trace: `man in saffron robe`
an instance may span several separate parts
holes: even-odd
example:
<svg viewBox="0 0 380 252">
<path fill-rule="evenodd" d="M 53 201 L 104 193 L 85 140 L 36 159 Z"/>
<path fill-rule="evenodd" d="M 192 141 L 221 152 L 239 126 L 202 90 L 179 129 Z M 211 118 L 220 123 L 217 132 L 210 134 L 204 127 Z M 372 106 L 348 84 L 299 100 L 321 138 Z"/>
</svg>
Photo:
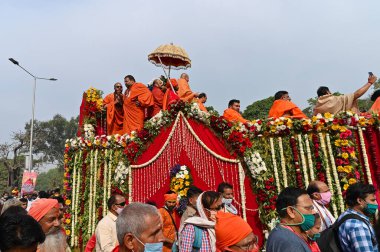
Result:
<svg viewBox="0 0 380 252">
<path fill-rule="evenodd" d="M 176 79 L 170 79 L 170 81 L 169 83 L 169 79 L 166 84 L 166 91 L 164 95 L 163 102 L 163 110 L 168 110 L 169 105 L 176 102 L 180 99 L 177 94 L 178 90 L 178 83 Z M 172 90 L 172 88 L 171 86 L 172 84 L 173 88 Z"/>
<path fill-rule="evenodd" d="M 178 81 L 178 95 L 181 100 L 187 102 L 192 102 L 194 98 L 198 97 L 199 93 L 196 93 L 191 90 L 189 86 L 189 77 L 186 73 L 182 73 L 179 80 Z"/>
<path fill-rule="evenodd" d="M 162 229 L 164 237 L 165 237 L 163 249 L 162 251 L 165 252 L 170 252 L 172 249 L 173 244 L 177 238 L 177 225 L 175 222 L 176 218 L 177 218 L 175 210 L 174 210 L 176 206 L 177 202 L 177 194 L 171 191 L 168 191 L 164 196 L 165 201 L 165 205 L 161 208 L 158 210 L 162 218 L 163 226 L 162 224 Z"/>
<path fill-rule="evenodd" d="M 122 84 L 118 82 L 114 84 L 114 93 L 109 94 L 105 97 L 103 101 L 104 105 L 107 110 L 107 134 L 109 135 L 118 134 L 122 134 L 123 128 L 123 120 L 124 116 L 123 105 L 123 97 L 122 90 L 123 92 Z"/>
<path fill-rule="evenodd" d="M 248 122 L 248 120 L 244 119 L 240 113 L 240 101 L 235 99 L 231 100 L 230 100 L 228 105 L 228 109 L 225 110 L 223 116 L 225 119 L 231 122 L 239 122 L 243 123 L 243 124 Z"/>
<path fill-rule="evenodd" d="M 269 117 L 277 118 L 280 117 L 300 118 L 307 118 L 307 116 L 292 102 L 290 97 L 287 91 L 278 91 L 275 95 L 275 100 L 269 112 Z"/>
<path fill-rule="evenodd" d="M 143 128 L 145 115 L 145 108 L 147 108 L 154 105 L 153 96 L 149 89 L 145 85 L 141 83 L 136 83 L 134 77 L 131 75 L 127 75 L 124 79 L 125 84 L 127 88 L 125 92 L 124 101 L 123 106 L 124 110 L 123 133 L 129 134 L 133 131 L 141 130 Z"/>
<path fill-rule="evenodd" d="M 197 102 L 198 106 L 201 111 L 208 112 L 205 106 L 204 107 L 204 103 L 206 103 L 207 99 L 207 97 L 205 93 L 200 93 L 198 97 Z"/>
<path fill-rule="evenodd" d="M 166 87 L 163 83 L 163 81 L 159 79 L 155 79 L 153 82 L 153 86 L 152 93 L 154 102 L 154 106 L 152 108 L 152 113 L 151 115 L 152 117 L 159 113 L 163 106 L 163 102 L 165 93 L 166 91 Z"/>
<path fill-rule="evenodd" d="M 341 95 L 338 96 L 331 93 L 328 87 L 322 86 L 318 88 L 317 92 L 318 98 L 317 103 L 314 109 L 314 115 L 319 113 L 323 114 L 327 112 L 334 114 L 344 111 L 352 111 L 356 113 L 359 113 L 357 102 L 358 98 L 359 98 L 376 82 L 377 78 L 375 75 L 370 75 L 366 84 L 351 94 Z"/>
<path fill-rule="evenodd" d="M 370 109 L 370 112 L 379 113 L 380 111 L 380 98 L 379 100 L 380 94 L 380 90 L 376 90 L 372 95 L 371 98 L 372 102 L 373 100 L 374 102 Z"/>
</svg>

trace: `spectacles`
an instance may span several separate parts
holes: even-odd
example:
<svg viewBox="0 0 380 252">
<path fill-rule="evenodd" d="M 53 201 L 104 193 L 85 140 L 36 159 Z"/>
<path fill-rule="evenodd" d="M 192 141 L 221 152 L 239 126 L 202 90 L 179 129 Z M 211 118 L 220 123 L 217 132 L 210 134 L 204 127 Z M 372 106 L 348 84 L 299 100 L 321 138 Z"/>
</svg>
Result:
<svg viewBox="0 0 380 252">
<path fill-rule="evenodd" d="M 252 251 L 255 246 L 256 243 L 255 240 L 250 241 L 249 243 L 242 245 L 235 245 L 237 244 L 233 245 L 233 246 L 237 247 L 244 251 Z"/>
<path fill-rule="evenodd" d="M 115 86 L 115 88 L 122 88 L 122 86 Z"/>
<path fill-rule="evenodd" d="M 126 202 L 120 202 L 122 203 L 115 204 L 115 205 L 124 207 L 126 204 Z"/>
</svg>

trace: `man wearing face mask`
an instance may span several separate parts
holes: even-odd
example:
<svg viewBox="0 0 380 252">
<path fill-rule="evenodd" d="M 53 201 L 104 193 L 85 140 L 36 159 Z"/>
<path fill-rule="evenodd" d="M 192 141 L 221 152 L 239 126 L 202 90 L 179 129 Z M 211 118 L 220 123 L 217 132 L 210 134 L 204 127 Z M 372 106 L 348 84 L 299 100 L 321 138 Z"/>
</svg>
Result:
<svg viewBox="0 0 380 252">
<path fill-rule="evenodd" d="M 109 212 L 103 219 L 99 221 L 95 231 L 96 239 L 96 252 L 110 252 L 118 245 L 116 229 L 116 221 L 119 215 L 125 207 L 125 199 L 122 195 L 114 194 L 108 200 L 107 204 Z"/>
<path fill-rule="evenodd" d="M 313 204 L 316 210 L 319 214 L 321 218 L 322 223 L 321 224 L 321 228 L 320 232 L 321 232 L 332 225 L 335 221 L 335 218 L 327 208 L 326 205 L 330 204 L 331 198 L 331 193 L 329 188 L 324 182 L 320 181 L 311 181 L 307 189 L 307 191 L 311 199 L 313 200 Z"/>
<path fill-rule="evenodd" d="M 373 185 L 358 183 L 350 185 L 346 192 L 346 203 L 349 208 L 338 218 L 337 222 L 346 215 L 351 214 L 356 215 L 359 219 L 349 218 L 340 225 L 338 234 L 341 247 L 343 252 L 350 251 L 378 251 L 378 243 L 376 239 L 375 233 L 370 223 L 369 217 L 373 216 L 378 208 L 378 206 L 375 195 L 376 190 Z"/>
<path fill-rule="evenodd" d="M 266 252 L 312 252 L 311 248 L 308 243 L 306 231 L 310 230 L 315 224 L 315 215 L 316 213 L 314 209 L 313 203 L 306 191 L 300 188 L 288 187 L 279 193 L 276 203 L 276 210 L 280 218 L 280 223 L 273 229 L 268 238 L 266 246 Z"/>
<path fill-rule="evenodd" d="M 120 245 L 113 251 L 128 252 L 162 252 L 164 237 L 162 231 L 162 220 L 157 208 L 151 205 L 139 203 L 132 203 L 125 207 L 125 208 L 119 216 L 116 222 L 117 236 Z"/>
<path fill-rule="evenodd" d="M 231 184 L 224 182 L 223 182 L 218 185 L 218 191 L 222 196 L 222 200 L 224 211 L 224 212 L 228 212 L 236 215 L 238 212 L 236 208 L 232 205 L 233 199 L 233 188 Z"/>
<path fill-rule="evenodd" d="M 160 207 L 159 212 L 162 218 L 163 224 L 163 234 L 165 238 L 164 243 L 163 252 L 170 252 L 174 242 L 177 238 L 177 232 L 178 234 L 177 227 L 175 221 L 177 217 L 175 212 L 174 210 L 177 204 L 177 199 L 178 195 L 172 191 L 168 191 L 164 196 L 165 201 L 165 205 L 161 208 Z"/>
</svg>

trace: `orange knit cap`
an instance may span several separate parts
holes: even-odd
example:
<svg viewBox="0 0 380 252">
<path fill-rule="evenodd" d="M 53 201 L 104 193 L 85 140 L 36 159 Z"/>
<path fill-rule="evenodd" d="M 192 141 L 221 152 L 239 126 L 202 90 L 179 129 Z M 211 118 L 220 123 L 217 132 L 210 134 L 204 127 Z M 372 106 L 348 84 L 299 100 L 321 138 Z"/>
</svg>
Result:
<svg viewBox="0 0 380 252">
<path fill-rule="evenodd" d="M 164 198 L 165 202 L 168 201 L 177 201 L 177 197 L 178 195 L 174 193 L 170 194 L 164 194 Z"/>
<path fill-rule="evenodd" d="M 170 79 L 170 81 L 173 86 L 173 87 L 177 87 L 178 85 L 178 83 L 176 79 Z M 171 88 L 170 87 L 169 79 L 166 84 L 167 88 Z"/>
<path fill-rule="evenodd" d="M 59 204 L 57 200 L 55 199 L 49 199 L 41 198 L 43 199 L 38 199 L 33 202 L 28 214 L 32 217 L 38 222 L 53 208 L 55 208 L 59 209 Z"/>
<path fill-rule="evenodd" d="M 216 217 L 215 234 L 216 232 L 216 245 L 218 249 L 222 251 L 228 247 L 236 244 L 252 233 L 252 230 L 248 223 L 239 216 L 230 213 L 226 213 L 221 211 L 219 211 Z"/>
</svg>

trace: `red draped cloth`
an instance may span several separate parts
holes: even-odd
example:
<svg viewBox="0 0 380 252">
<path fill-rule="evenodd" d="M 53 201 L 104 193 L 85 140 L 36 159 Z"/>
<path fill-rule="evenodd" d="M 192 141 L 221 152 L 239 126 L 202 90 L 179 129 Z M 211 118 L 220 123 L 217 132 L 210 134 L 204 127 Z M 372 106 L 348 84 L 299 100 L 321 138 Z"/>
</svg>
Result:
<svg viewBox="0 0 380 252">
<path fill-rule="evenodd" d="M 224 161 L 216 157 L 206 150 L 193 135 L 184 120 L 181 116 L 172 133 L 173 126 L 162 130 L 160 134 L 156 137 L 154 141 L 133 165 L 140 165 L 149 161 L 160 151 L 162 151 L 161 155 L 152 163 L 141 168 L 134 168 L 132 171 L 132 200 L 140 202 L 153 201 L 159 206 L 163 205 L 164 201 L 163 195 L 169 190 L 170 184 L 170 178 L 169 173 L 171 168 L 176 164 L 185 165 L 189 168 L 193 177 L 194 185 L 204 190 L 216 190 L 219 183 L 224 181 L 233 185 L 234 189 L 235 205 L 242 217 L 242 211 L 238 164 L 232 162 Z M 210 149 L 215 153 L 227 159 L 235 159 L 231 156 L 224 143 L 206 126 L 191 119 L 187 119 L 189 124 L 199 139 Z M 261 245 L 264 238 L 262 232 L 262 227 L 257 210 L 258 206 L 247 176 L 244 181 L 244 186 L 246 197 L 246 214 L 248 223 L 250 224 L 255 234 L 259 236 Z M 165 142 L 168 145 L 163 149 Z"/>
</svg>

